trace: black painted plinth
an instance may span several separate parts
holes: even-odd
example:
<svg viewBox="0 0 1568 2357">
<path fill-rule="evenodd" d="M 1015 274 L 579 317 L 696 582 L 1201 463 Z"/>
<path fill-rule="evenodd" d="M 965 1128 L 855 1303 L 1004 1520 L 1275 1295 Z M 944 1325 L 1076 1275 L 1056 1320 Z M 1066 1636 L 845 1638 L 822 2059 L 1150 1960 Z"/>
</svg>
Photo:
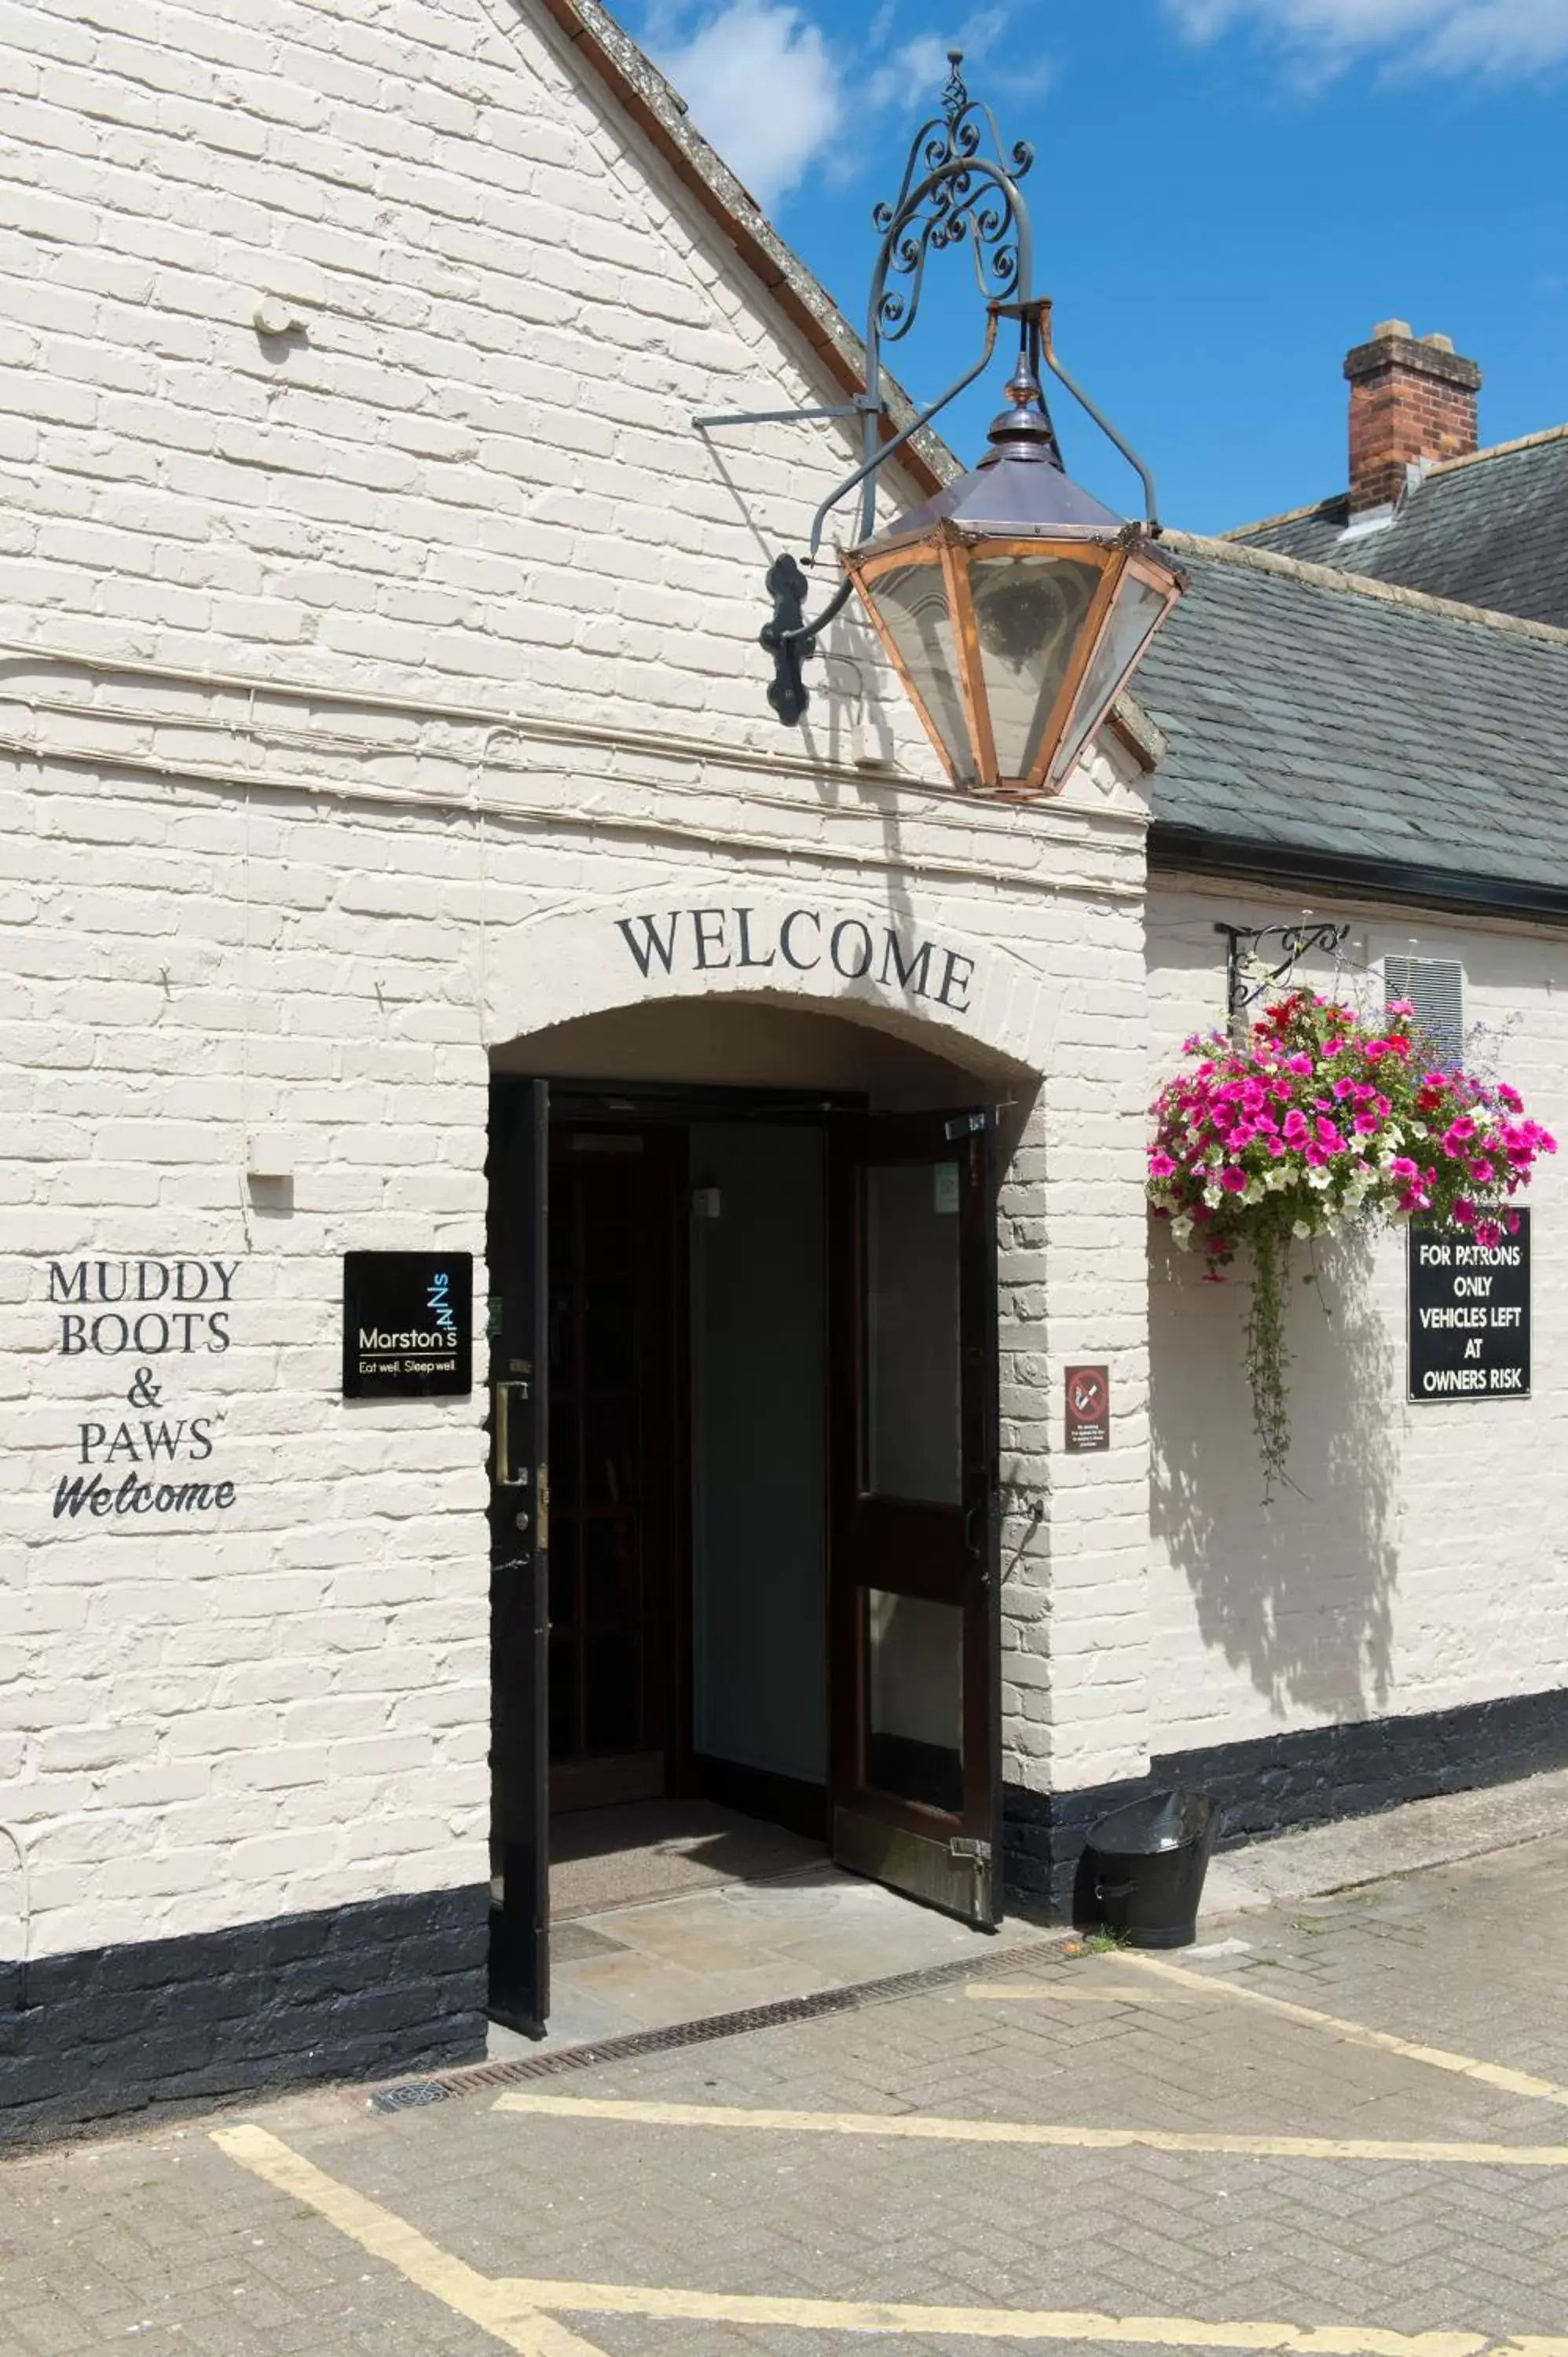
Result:
<svg viewBox="0 0 1568 2357">
<path fill-rule="evenodd" d="M 35 1959 L 24 1978 L 14 1962 L 0 1966 L 0 2142 L 48 2133 L 163 2104 L 185 2105 L 320 2079 L 383 2076 L 469 2061 L 484 2055 L 489 1894 L 484 1885 L 363 1902 L 205 1933 Z"/>
<path fill-rule="evenodd" d="M 1449 1792 L 1477 1789 L 1568 1766 L 1568 1691 L 1559 1689 L 1432 1713 L 1380 1718 L 1155 1757 L 1148 1777 L 1076 1792 L 1041 1794 L 1009 1786 L 1004 1792 L 1004 1888 L 1011 1899 L 1061 1921 L 1071 1920 L 1076 1867 L 1090 1827 L 1101 1815 L 1153 1790 L 1178 1784 L 1213 1794 L 1226 1812 L 1221 1846 L 1229 1847 Z"/>
</svg>

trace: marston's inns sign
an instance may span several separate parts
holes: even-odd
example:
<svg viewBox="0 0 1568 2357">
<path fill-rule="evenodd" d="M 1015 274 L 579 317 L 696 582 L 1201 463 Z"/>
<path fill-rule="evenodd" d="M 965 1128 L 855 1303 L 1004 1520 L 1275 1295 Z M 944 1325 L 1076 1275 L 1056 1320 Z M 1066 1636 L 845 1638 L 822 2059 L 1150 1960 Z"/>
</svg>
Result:
<svg viewBox="0 0 1568 2357">
<path fill-rule="evenodd" d="M 799 907 L 779 915 L 760 914 L 754 906 L 714 906 L 641 914 L 615 920 L 639 974 L 646 980 L 682 972 L 779 972 L 780 978 L 826 968 L 849 982 L 866 981 L 923 997 L 960 1014 L 969 1012 L 973 958 L 901 932 L 883 919 L 865 920 Z"/>
</svg>

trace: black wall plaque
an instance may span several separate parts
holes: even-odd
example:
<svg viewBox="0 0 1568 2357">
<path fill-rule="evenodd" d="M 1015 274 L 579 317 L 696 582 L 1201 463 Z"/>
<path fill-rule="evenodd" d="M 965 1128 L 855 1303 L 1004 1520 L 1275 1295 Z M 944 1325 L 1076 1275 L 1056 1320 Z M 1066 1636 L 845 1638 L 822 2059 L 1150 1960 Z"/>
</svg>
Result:
<svg viewBox="0 0 1568 2357">
<path fill-rule="evenodd" d="M 468 1253 L 352 1252 L 344 1255 L 342 1391 L 345 1396 L 401 1397 L 465 1394 L 471 1391 L 473 1260 Z"/>
<path fill-rule="evenodd" d="M 1491 1250 L 1477 1243 L 1469 1232 L 1454 1227 L 1412 1227 L 1409 1232 L 1409 1397 L 1413 1401 L 1530 1396 L 1530 1213 L 1520 1211 L 1518 1231 Z"/>
</svg>

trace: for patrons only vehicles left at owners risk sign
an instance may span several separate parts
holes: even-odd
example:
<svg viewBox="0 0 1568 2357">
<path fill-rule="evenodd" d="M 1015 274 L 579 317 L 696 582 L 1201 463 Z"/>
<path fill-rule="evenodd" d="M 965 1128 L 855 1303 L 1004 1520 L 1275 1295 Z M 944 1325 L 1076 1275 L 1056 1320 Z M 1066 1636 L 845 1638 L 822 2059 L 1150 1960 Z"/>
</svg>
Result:
<svg viewBox="0 0 1568 2357">
<path fill-rule="evenodd" d="M 1483 1245 L 1463 1228 L 1412 1227 L 1409 1232 L 1409 1396 L 1413 1402 L 1482 1397 L 1527 1397 L 1530 1391 L 1530 1212 L 1517 1212 L 1518 1230 L 1495 1245 Z"/>
</svg>

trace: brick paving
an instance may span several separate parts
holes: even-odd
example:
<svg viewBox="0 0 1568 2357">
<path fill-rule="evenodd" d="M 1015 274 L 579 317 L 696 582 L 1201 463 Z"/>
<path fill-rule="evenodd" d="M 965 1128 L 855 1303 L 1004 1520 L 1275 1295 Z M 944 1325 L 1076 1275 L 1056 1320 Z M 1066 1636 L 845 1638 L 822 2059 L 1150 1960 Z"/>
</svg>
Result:
<svg viewBox="0 0 1568 2357">
<path fill-rule="evenodd" d="M 153 2357 L 346 2357 L 493 2352 L 500 2343 L 295 2198 L 257 2180 L 211 2142 L 212 2126 L 251 2119 L 336 2179 L 377 2201 L 482 2274 L 855 2301 L 879 2300 L 1475 2334 L 1501 2347 L 1516 2335 L 1568 2336 L 1568 2171 L 1405 2161 L 953 2145 L 504 2114 L 491 2086 L 396 2115 L 371 2112 L 363 2090 L 321 2092 L 10 2160 L 0 2170 L 0 2357 L 88 2357 L 132 2347 Z M 1568 2146 L 1568 2104 L 1519 2095 L 1150 1975 L 1112 1953 L 1068 1957 L 1043 1946 L 1026 1977 L 1056 1996 L 979 2001 L 951 1981 L 896 2000 L 530 2083 L 552 2095 L 1244 2134 Z M 1568 2027 L 1559 1961 L 1568 1946 L 1568 1836 L 1238 1920 L 1226 1929 L 1244 1950 L 1173 1959 L 1194 1973 L 1568 2086 Z M 604 2357 L 842 2357 L 868 2349 L 961 2352 L 962 2337 L 573 2313 L 562 2320 Z"/>
</svg>

